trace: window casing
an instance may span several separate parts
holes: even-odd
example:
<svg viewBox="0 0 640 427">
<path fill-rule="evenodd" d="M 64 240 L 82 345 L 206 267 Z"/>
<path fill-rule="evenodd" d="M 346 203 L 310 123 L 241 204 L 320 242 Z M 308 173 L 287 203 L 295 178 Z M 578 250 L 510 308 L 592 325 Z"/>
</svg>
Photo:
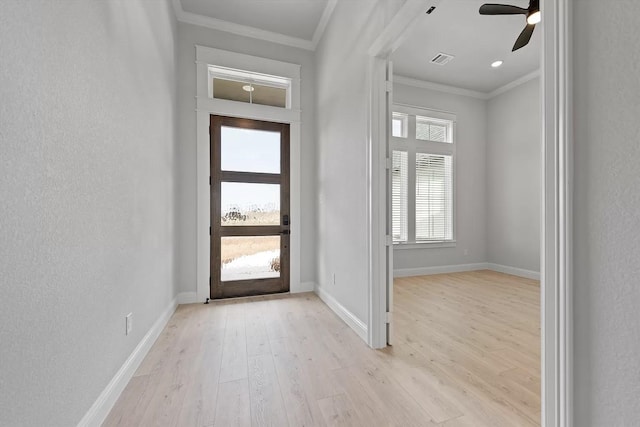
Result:
<svg viewBox="0 0 640 427">
<path fill-rule="evenodd" d="M 455 124 L 456 118 L 453 114 L 398 105 L 394 105 L 392 120 L 391 153 L 392 166 L 391 173 L 391 201 L 393 242 L 398 245 L 455 243 L 454 179 L 455 157 Z"/>
</svg>

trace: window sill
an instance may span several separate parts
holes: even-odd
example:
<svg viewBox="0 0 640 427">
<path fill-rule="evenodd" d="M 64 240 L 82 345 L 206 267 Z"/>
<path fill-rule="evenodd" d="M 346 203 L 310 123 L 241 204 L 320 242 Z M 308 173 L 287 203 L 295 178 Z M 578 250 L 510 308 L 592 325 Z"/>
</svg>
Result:
<svg viewBox="0 0 640 427">
<path fill-rule="evenodd" d="M 394 249 L 402 250 L 413 249 L 418 249 L 447 248 L 456 246 L 456 241 L 435 241 L 431 242 L 420 242 L 398 243 L 394 243 L 393 246 Z"/>
</svg>

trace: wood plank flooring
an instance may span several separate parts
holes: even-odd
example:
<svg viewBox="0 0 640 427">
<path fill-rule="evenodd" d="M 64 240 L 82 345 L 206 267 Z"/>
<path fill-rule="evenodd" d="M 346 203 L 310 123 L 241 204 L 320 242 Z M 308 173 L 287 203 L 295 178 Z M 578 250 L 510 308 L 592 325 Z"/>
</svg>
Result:
<svg viewBox="0 0 640 427">
<path fill-rule="evenodd" d="M 438 426 L 455 427 L 540 426 L 540 296 L 538 282 L 488 271 L 395 279 L 395 345 L 382 351 L 371 350 L 326 306 L 313 294 L 282 295 L 180 306 L 108 416 L 103 426 L 277 426 Z"/>
</svg>

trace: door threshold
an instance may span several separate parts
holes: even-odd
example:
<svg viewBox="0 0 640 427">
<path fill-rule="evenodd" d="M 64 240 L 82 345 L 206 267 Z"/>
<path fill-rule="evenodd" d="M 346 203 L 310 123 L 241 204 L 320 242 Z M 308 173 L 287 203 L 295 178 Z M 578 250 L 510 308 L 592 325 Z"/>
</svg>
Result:
<svg viewBox="0 0 640 427">
<path fill-rule="evenodd" d="M 240 296 L 223 298 L 215 299 L 209 299 L 209 304 L 232 302 L 242 300 L 254 300 L 275 299 L 287 296 L 294 295 L 289 291 L 285 291 L 287 292 L 282 292 L 272 293 L 260 295 Z"/>
</svg>

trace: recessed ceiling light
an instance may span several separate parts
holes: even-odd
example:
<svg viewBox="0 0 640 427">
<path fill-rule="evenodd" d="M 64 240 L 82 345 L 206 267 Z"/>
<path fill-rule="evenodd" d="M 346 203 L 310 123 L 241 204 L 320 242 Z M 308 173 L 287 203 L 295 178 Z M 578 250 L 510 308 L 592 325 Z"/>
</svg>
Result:
<svg viewBox="0 0 640 427">
<path fill-rule="evenodd" d="M 496 68 L 500 67 L 503 63 L 503 61 L 499 60 L 494 62 L 491 65 L 491 67 Z"/>
<path fill-rule="evenodd" d="M 250 92 L 252 92 L 256 89 L 250 85 L 245 85 L 241 88 L 245 91 Z"/>
</svg>

